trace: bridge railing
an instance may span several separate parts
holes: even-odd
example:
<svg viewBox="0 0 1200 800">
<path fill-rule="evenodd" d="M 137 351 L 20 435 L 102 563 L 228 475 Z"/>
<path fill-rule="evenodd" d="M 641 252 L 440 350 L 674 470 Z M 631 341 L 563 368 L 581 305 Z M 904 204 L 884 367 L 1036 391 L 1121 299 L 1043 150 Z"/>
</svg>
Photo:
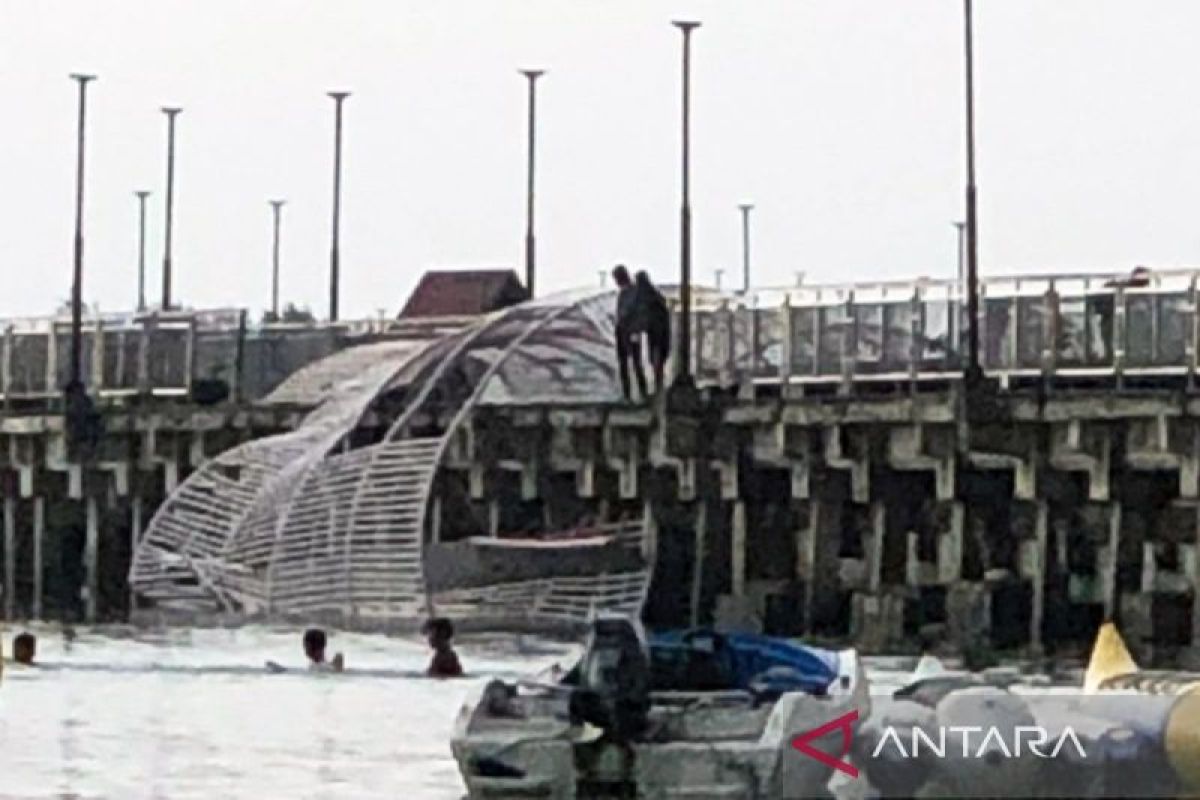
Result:
<svg viewBox="0 0 1200 800">
<path fill-rule="evenodd" d="M 84 319 L 81 356 L 83 382 L 91 395 L 103 397 L 134 395 L 167 397 L 188 395 L 197 379 L 221 380 L 240 396 L 250 400 L 263 396 L 294 370 L 339 348 L 339 337 L 353 331 L 351 325 L 277 323 L 250 327 L 239 309 L 94 315 Z M 71 352 L 70 321 L 64 317 L 0 321 L 0 398 L 6 403 L 58 397 L 69 377 Z"/>
<path fill-rule="evenodd" d="M 834 384 L 848 382 L 953 379 L 963 370 L 965 354 L 965 306 L 957 281 L 919 281 L 754 290 L 745 295 L 702 290 L 693 297 L 693 371 L 701 383 L 724 385 L 746 383 Z M 1036 376 L 1097 377 L 1194 375 L 1200 334 L 1197 315 L 1197 270 L 1175 270 L 1153 274 L 1145 287 L 1112 285 L 1113 275 L 1047 275 L 991 277 L 980 282 L 980 361 L 987 372 L 1005 381 Z"/>
</svg>

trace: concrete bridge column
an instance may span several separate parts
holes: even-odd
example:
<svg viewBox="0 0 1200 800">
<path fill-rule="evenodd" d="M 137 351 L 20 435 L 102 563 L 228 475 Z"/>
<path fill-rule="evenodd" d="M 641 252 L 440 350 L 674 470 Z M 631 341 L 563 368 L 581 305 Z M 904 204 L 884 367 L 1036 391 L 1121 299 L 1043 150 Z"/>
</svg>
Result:
<svg viewBox="0 0 1200 800">
<path fill-rule="evenodd" d="M 694 534 L 693 567 L 691 582 L 690 611 L 690 623 L 693 628 L 700 624 L 700 608 L 702 600 L 702 591 L 705 559 L 707 555 L 708 519 L 707 503 L 699 502 L 697 506 Z"/>
<path fill-rule="evenodd" d="M 85 618 L 87 622 L 94 623 L 97 618 L 99 584 L 98 565 L 100 540 L 98 500 L 94 494 L 88 494 L 85 502 L 86 506 L 86 533 L 84 557 L 86 597 L 85 608 Z"/>
<path fill-rule="evenodd" d="M 1019 559 L 1019 570 L 1020 576 L 1031 583 L 1031 612 L 1029 626 L 1029 640 L 1031 648 L 1036 652 L 1040 652 L 1042 647 L 1042 633 L 1045 604 L 1045 576 L 1049 530 L 1049 505 L 1045 499 L 1040 499 L 1036 502 L 1033 537 L 1020 542 Z"/>
<path fill-rule="evenodd" d="M 35 620 L 42 620 L 44 611 L 44 567 L 45 509 L 45 497 L 39 494 L 33 497 L 33 590 L 32 615 Z"/>
<path fill-rule="evenodd" d="M 747 534 L 747 518 L 745 501 L 740 499 L 733 503 L 732 517 L 731 556 L 731 595 L 736 598 L 743 598 L 746 594 L 746 556 Z"/>
<path fill-rule="evenodd" d="M 5 619 L 12 621 L 15 616 L 16 573 L 16 499 L 7 493 L 3 500 L 4 587 L 4 607 Z"/>
</svg>

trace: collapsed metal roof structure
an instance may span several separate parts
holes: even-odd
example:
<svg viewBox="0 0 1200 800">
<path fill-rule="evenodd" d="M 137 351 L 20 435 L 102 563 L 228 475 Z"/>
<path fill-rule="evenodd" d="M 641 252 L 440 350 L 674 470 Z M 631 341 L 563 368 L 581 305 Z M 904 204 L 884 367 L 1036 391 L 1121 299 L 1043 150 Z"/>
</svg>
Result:
<svg viewBox="0 0 1200 800">
<path fill-rule="evenodd" d="M 558 294 L 495 312 L 448 334 L 432 328 L 428 338 L 378 342 L 351 348 L 301 369 L 264 401 L 316 405 L 296 430 L 242 444 L 208 461 L 182 483 L 157 511 L 135 551 L 129 580 L 134 591 L 162 609 L 195 614 L 221 613 L 250 617 L 327 617 L 351 624 L 402 624 L 438 611 L 462 614 L 496 608 L 508 615 L 581 622 L 601 610 L 632 611 L 640 607 L 649 583 L 649 568 L 596 576 L 533 578 L 500 585 L 436 592 L 429 589 L 422 570 L 423 549 L 429 541 L 428 506 L 433 483 L 447 447 L 471 409 L 481 404 L 565 404 L 616 401 L 621 397 L 613 363 L 612 292 Z M 640 535 L 621 539 L 640 549 Z"/>
</svg>

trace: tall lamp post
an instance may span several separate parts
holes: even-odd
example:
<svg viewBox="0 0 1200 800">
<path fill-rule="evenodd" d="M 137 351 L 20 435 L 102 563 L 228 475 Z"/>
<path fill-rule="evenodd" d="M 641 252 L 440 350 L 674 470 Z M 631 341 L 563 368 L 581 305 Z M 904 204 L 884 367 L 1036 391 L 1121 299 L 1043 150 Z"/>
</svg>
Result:
<svg viewBox="0 0 1200 800">
<path fill-rule="evenodd" d="M 166 312 L 172 308 L 172 269 L 173 213 L 175 160 L 175 126 L 176 118 L 183 109 L 176 107 L 162 107 L 162 112 L 167 116 L 167 172 L 165 206 L 164 250 L 163 263 L 161 308 Z"/>
<path fill-rule="evenodd" d="M 341 187 L 342 137 L 343 103 L 351 93 L 347 91 L 331 91 L 326 94 L 335 101 L 335 136 L 332 224 L 330 263 L 329 317 L 331 322 L 336 322 L 339 316 L 340 256 L 339 252 Z"/>
<path fill-rule="evenodd" d="M 981 376 L 979 355 L 978 284 L 978 238 L 976 204 L 975 151 L 973 58 L 972 0 L 964 0 L 964 43 L 966 127 L 966 217 L 965 221 L 966 243 L 966 266 L 968 333 L 968 353 L 966 378 L 969 384 L 976 383 Z"/>
<path fill-rule="evenodd" d="M 526 228 L 525 245 L 526 289 L 531 298 L 535 293 L 536 266 L 536 254 L 534 225 L 535 207 L 534 202 L 535 192 L 536 96 L 536 80 L 546 72 L 539 69 L 519 70 L 528 79 L 528 125 Z"/>
<path fill-rule="evenodd" d="M 97 76 L 72 72 L 70 76 L 78 85 L 77 152 L 73 275 L 71 299 L 71 345 L 69 378 L 65 389 L 68 412 L 73 408 L 75 400 L 84 394 L 82 375 L 82 292 L 83 270 L 83 217 L 84 195 L 86 98 L 87 84 Z"/>
<path fill-rule="evenodd" d="M 754 206 L 750 203 L 740 203 L 739 207 L 742 217 L 743 283 L 743 293 L 749 293 L 751 286 L 750 249 L 750 213 Z"/>
<path fill-rule="evenodd" d="M 273 215 L 272 273 L 271 296 L 271 312 L 274 320 L 279 322 L 279 296 L 280 274 L 280 238 L 282 209 L 287 200 L 279 199 L 268 200 L 272 209 Z"/>
<path fill-rule="evenodd" d="M 146 233 L 146 201 L 151 194 L 150 190 L 140 190 L 133 192 L 138 200 L 138 213 L 139 217 L 138 230 L 138 271 L 137 294 L 137 309 L 140 313 L 146 309 L 145 288 L 145 255 Z"/>
<path fill-rule="evenodd" d="M 691 367 L 691 219 L 689 174 L 690 168 L 690 48 L 691 34 L 701 23 L 693 21 L 675 21 L 671 23 L 682 32 L 682 109 L 681 113 L 682 133 L 682 186 L 680 232 L 680 316 L 678 356 L 675 381 L 677 386 L 686 387 L 693 385 Z"/>
</svg>

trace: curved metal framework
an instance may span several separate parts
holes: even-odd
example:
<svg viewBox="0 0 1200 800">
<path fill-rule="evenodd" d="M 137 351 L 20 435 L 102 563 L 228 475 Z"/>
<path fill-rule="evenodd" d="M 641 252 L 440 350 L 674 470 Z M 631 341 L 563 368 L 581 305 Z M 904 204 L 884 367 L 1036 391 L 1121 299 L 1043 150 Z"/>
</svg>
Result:
<svg viewBox="0 0 1200 800">
<path fill-rule="evenodd" d="M 583 621 L 598 610 L 637 611 L 644 599 L 649 580 L 649 565 L 630 572 L 586 578 L 550 577 L 475 590 L 429 594 L 422 571 L 422 551 L 429 538 L 427 509 L 435 478 L 449 442 L 474 406 L 487 403 L 580 404 L 619 400 L 613 357 L 612 294 L 574 293 L 547 297 L 496 313 L 463 330 L 413 347 L 369 345 L 336 355 L 337 365 L 315 365 L 280 390 L 281 400 L 310 395 L 326 398 L 295 431 L 241 445 L 205 464 L 178 487 L 156 513 L 134 555 L 130 579 L 134 590 L 160 607 L 193 613 L 220 612 L 253 616 L 330 617 L 352 624 L 402 624 L 438 610 L 495 612 L 526 620 Z M 635 521 L 628 546 L 641 548 L 643 521 Z M 332 377 L 358 372 L 357 378 L 330 391 Z"/>
</svg>

